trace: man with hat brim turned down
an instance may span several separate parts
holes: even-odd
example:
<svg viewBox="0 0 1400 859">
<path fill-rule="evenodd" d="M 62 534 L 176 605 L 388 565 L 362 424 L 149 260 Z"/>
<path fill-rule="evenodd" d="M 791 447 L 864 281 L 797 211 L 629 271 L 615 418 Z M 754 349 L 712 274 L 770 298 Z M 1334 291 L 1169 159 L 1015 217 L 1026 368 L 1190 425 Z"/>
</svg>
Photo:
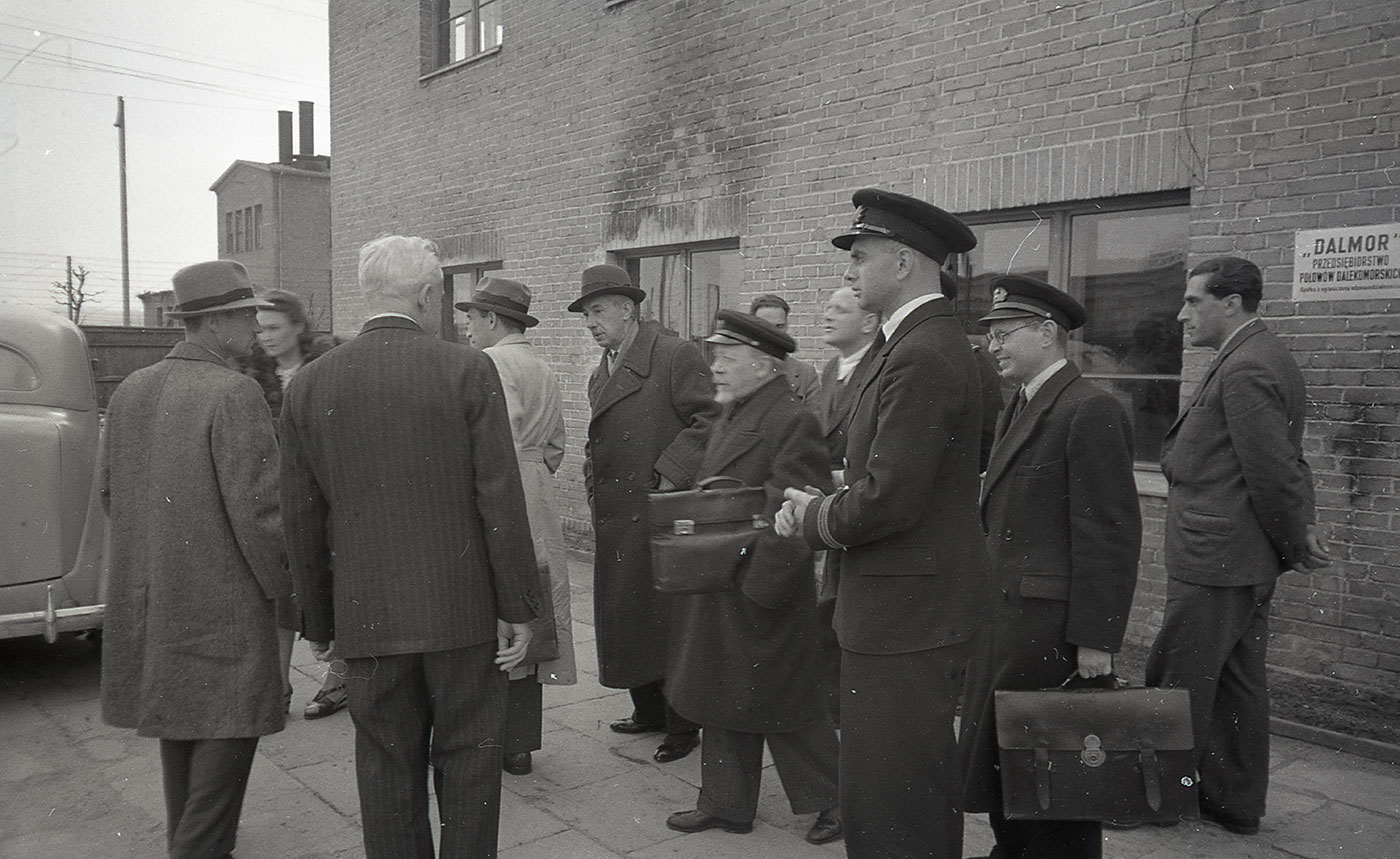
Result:
<svg viewBox="0 0 1400 859">
<path fill-rule="evenodd" d="M 531 752 L 541 748 L 542 685 L 571 685 L 577 682 L 570 608 L 571 595 L 565 544 L 553 480 L 566 448 L 561 389 L 553 371 L 523 335 L 540 321 L 529 313 L 532 296 L 528 287 L 518 281 L 492 276 L 483 279 L 469 299 L 454 306 L 466 312 L 470 342 L 489 356 L 500 374 L 525 495 L 527 516 L 541 574 L 540 592 L 553 606 L 532 623 L 533 634 L 524 661 L 509 673 L 503 767 L 506 772 L 522 776 L 532 770 Z"/>
<path fill-rule="evenodd" d="M 818 814 L 805 839 L 814 844 L 826 843 L 841 837 L 837 782 L 838 742 L 819 692 L 820 653 L 811 552 L 798 536 L 780 537 L 771 527 L 760 531 L 736 570 L 733 590 L 675 596 L 674 640 L 667 671 L 669 700 L 678 711 L 703 726 L 702 783 L 697 809 L 671 814 L 667 826 L 685 833 L 717 828 L 741 834 L 751 831 L 758 804 L 765 739 L 794 814 Z M 769 521 L 783 503 L 783 490 L 790 485 L 829 487 L 826 450 L 815 416 L 803 406 L 782 372 L 782 362 L 796 347 L 791 337 L 763 319 L 731 310 L 720 310 L 717 331 L 706 341 L 715 345 L 712 369 L 721 416 L 711 425 L 696 479 L 725 476 L 765 490 Z"/>
<path fill-rule="evenodd" d="M 170 315 L 185 322 L 185 338 L 160 363 L 134 372 L 115 389 L 107 414 L 100 488 L 111 517 L 110 578 L 105 619 L 101 693 L 103 720 L 160 740 L 170 857 L 224 857 L 234 850 L 241 806 L 259 737 L 283 730 L 285 712 L 274 602 L 291 594 L 278 513 L 278 448 L 273 424 L 258 383 L 234 369 L 231 362 L 252 353 L 258 328 L 255 312 L 267 304 L 255 297 L 245 268 L 235 261 L 211 261 L 182 268 L 172 278 L 177 305 Z"/>
<path fill-rule="evenodd" d="M 1085 311 L 1074 298 L 1039 279 L 1008 274 L 992 280 L 993 307 L 980 321 L 989 326 L 987 342 L 1003 378 L 1020 386 L 1018 397 L 1000 418 L 981 497 L 982 521 L 995 594 L 991 622 L 969 666 L 960 728 L 966 774 L 966 811 L 987 813 L 996 839 L 996 859 L 1095 859 L 1102 855 L 1102 830 L 1098 821 L 1010 821 L 1003 816 L 994 701 L 995 691 L 1057 688 L 1070 678 L 1108 677 L 1113 671 L 1112 654 L 1120 649 L 1134 593 L 1141 540 L 1141 518 L 1133 473 L 1132 426 L 1118 399 L 1088 382 L 1067 359 L 1069 332 L 1084 325 Z"/>
<path fill-rule="evenodd" d="M 567 308 L 582 315 L 589 333 L 605 353 L 589 379 L 588 394 L 592 412 L 585 450 L 584 477 L 595 533 L 595 628 L 600 682 L 604 687 L 629 689 L 634 707 L 632 715 L 609 725 L 612 731 L 626 734 L 667 733 L 653 757 L 663 763 L 687 756 L 699 743 L 699 726 L 680 716 L 666 702 L 664 687 L 671 601 L 653 588 L 647 526 L 647 493 L 656 489 L 689 488 L 699 463 L 708 424 L 717 412 L 709 371 L 698 350 L 651 321 L 640 322 L 639 305 L 646 295 L 622 268 L 604 264 L 583 271 L 581 296 Z"/>
<path fill-rule="evenodd" d="M 841 649 L 841 809 L 850 857 L 962 857 L 961 793 L 952 720 L 971 642 L 988 615 L 989 589 L 977 511 L 982 396 L 974 354 L 951 303 L 940 292 L 940 267 L 949 254 L 974 248 L 977 239 L 958 218 L 921 200 L 874 188 L 855 193 L 856 219 L 851 231 L 832 240 L 851 254 L 844 280 L 856 293 L 860 307 L 884 316 L 870 371 L 856 397 L 847 428 L 847 485 L 827 496 L 810 487 L 789 487 L 778 522 L 781 534 L 802 533 L 810 546 L 841 553 L 834 623 Z"/>
</svg>

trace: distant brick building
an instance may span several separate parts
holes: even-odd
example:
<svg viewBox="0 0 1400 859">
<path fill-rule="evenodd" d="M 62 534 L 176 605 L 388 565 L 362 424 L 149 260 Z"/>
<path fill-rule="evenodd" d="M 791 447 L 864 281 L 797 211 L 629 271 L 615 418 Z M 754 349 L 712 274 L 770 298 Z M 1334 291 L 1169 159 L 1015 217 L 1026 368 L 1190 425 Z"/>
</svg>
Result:
<svg viewBox="0 0 1400 859">
<path fill-rule="evenodd" d="M 1005 270 L 1039 274 L 1083 299 L 1093 320 L 1076 340 L 1076 360 L 1129 407 L 1135 422 L 1147 537 L 1130 636 L 1147 641 L 1160 621 L 1164 589 L 1161 542 L 1165 484 L 1154 463 L 1162 435 L 1203 374 L 1210 354 L 1183 348 L 1175 319 L 1188 266 L 1220 253 L 1246 255 L 1267 273 L 1265 318 L 1292 346 L 1310 385 L 1309 457 L 1315 470 L 1320 517 L 1333 538 L 1337 564 L 1315 575 L 1285 574 L 1276 599 L 1273 658 L 1277 666 L 1400 690 L 1400 297 L 1293 300 L 1295 230 L 1387 228 L 1400 220 L 1397 25 L 1392 4 L 1381 0 L 987 2 L 906 4 L 888 2 L 584 0 L 543 4 L 501 0 L 424 0 L 394 12 L 371 0 L 345 0 L 330 7 L 332 117 L 337 159 L 333 189 L 334 329 L 352 334 L 366 314 L 354 282 L 358 246 L 384 232 L 423 234 L 439 241 L 451 287 L 460 298 L 485 270 L 500 269 L 532 286 L 541 326 L 531 333 L 564 382 L 570 445 L 561 473 L 568 531 L 582 539 L 589 527 L 580 474 L 588 407 L 584 385 L 599 355 L 576 317 L 565 312 L 583 268 L 606 260 L 631 267 L 652 295 L 643 310 L 690 337 L 706 332 L 714 311 L 771 290 L 789 298 L 801 357 L 820 362 L 820 302 L 838 283 L 844 260 L 828 240 L 850 222 L 850 191 L 871 184 L 915 194 L 966 216 L 982 244 L 952 264 L 971 284 L 958 303 L 969 322 L 986 303 L 985 276 Z"/>
<path fill-rule="evenodd" d="M 279 161 L 271 164 L 237 159 L 210 187 L 217 197 L 219 259 L 235 259 L 246 266 L 256 289 L 285 289 L 302 297 L 314 329 L 329 329 L 332 315 L 330 253 L 330 158 L 314 154 L 311 103 L 301 102 L 300 153 L 292 154 L 290 111 L 280 111 Z"/>
</svg>

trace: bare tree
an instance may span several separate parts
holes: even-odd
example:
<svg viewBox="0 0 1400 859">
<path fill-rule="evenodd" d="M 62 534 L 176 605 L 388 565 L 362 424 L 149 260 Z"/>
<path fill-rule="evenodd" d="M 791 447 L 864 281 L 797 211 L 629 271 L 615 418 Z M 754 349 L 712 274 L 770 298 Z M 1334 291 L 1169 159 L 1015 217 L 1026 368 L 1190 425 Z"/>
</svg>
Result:
<svg viewBox="0 0 1400 859">
<path fill-rule="evenodd" d="M 53 281 L 53 286 L 58 294 L 54 301 L 64 309 L 68 318 L 76 324 L 80 322 L 81 313 L 84 305 L 88 300 L 102 294 L 100 291 L 88 291 L 85 286 L 86 277 L 91 273 L 81 265 L 73 267 L 71 255 L 67 259 L 67 281 Z"/>
</svg>

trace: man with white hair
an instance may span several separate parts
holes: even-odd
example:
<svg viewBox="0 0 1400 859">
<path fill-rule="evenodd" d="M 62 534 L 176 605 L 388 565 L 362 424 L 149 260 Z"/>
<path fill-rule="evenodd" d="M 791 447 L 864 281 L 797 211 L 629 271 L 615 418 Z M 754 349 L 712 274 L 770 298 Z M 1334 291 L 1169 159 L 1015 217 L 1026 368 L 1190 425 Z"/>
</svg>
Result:
<svg viewBox="0 0 1400 859">
<path fill-rule="evenodd" d="M 366 857 L 434 857 L 434 844 L 427 806 L 427 774 L 431 762 L 441 822 L 440 858 L 496 856 L 507 672 L 523 658 L 531 635 L 527 624 L 540 613 L 535 557 L 500 377 L 489 358 L 476 350 L 436 339 L 442 305 L 442 275 L 434 244 L 419 237 L 387 236 L 362 247 L 358 278 L 373 311 L 358 337 L 304 368 L 288 387 L 281 419 L 284 518 L 292 571 L 304 613 L 303 634 L 320 657 L 334 640 L 338 657 L 346 661 L 349 708 L 356 730 L 356 762 Z"/>
</svg>

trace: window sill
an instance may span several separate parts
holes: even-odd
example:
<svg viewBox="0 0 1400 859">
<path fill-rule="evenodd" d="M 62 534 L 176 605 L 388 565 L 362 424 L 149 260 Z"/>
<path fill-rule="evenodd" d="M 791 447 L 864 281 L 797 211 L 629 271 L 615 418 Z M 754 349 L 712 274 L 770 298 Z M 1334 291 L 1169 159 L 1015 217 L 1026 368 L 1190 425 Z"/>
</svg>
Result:
<svg viewBox="0 0 1400 859">
<path fill-rule="evenodd" d="M 502 46 L 498 45 L 488 50 L 438 68 L 419 77 L 419 83 L 424 84 L 435 78 L 455 71 L 489 57 L 500 54 Z"/>
</svg>

